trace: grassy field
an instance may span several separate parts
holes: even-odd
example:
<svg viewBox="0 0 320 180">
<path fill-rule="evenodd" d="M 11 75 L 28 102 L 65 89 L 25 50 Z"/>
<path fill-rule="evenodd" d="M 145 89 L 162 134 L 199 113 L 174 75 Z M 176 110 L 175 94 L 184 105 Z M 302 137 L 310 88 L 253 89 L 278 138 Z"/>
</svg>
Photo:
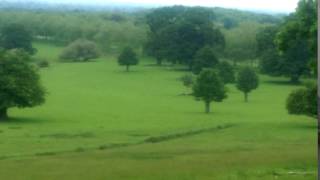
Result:
<svg viewBox="0 0 320 180">
<path fill-rule="evenodd" d="M 161 67 L 152 66 L 152 61 L 143 60 L 139 66 L 132 68 L 132 72 L 125 72 L 124 67 L 119 67 L 115 59 L 111 57 L 101 58 L 94 62 L 82 63 L 60 63 L 56 61 L 61 48 L 37 43 L 38 55 L 51 61 L 51 67 L 41 69 L 42 81 L 48 92 L 46 103 L 40 107 L 29 109 L 13 109 L 9 110 L 10 121 L 0 123 L 0 179 L 25 180 L 54 180 L 58 179 L 79 180 L 186 180 L 249 180 L 253 179 L 270 180 L 274 179 L 289 180 L 315 180 L 317 176 L 317 153 L 316 136 L 317 126 L 315 120 L 304 116 L 296 116 L 288 115 L 285 108 L 285 100 L 290 91 L 299 87 L 285 83 L 286 79 L 261 76 L 260 88 L 249 95 L 249 103 L 244 103 L 243 96 L 233 85 L 228 85 L 228 99 L 221 103 L 212 103 L 212 114 L 204 114 L 204 103 L 196 101 L 193 97 L 182 95 L 188 91 L 178 79 L 185 73 L 169 66 Z"/>
</svg>

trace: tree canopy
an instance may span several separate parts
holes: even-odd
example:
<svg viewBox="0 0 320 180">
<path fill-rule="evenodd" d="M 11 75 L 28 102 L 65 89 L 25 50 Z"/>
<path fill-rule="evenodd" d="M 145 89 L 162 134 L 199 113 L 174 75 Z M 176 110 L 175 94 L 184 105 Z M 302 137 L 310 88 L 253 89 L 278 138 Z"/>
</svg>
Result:
<svg viewBox="0 0 320 180">
<path fill-rule="evenodd" d="M 246 67 L 240 70 L 237 77 L 237 88 L 244 93 L 245 101 L 246 103 L 248 100 L 248 93 L 249 93 L 253 90 L 257 88 L 259 84 L 259 80 L 258 76 L 255 71 L 252 68 Z"/>
<path fill-rule="evenodd" d="M 310 64 L 316 61 L 317 49 L 317 1 L 313 0 L 300 0 L 297 8 L 295 12 L 290 15 L 285 22 L 280 28 L 275 39 L 276 44 L 278 49 L 280 53 L 283 57 L 283 61 L 280 61 L 281 68 L 280 70 L 281 74 L 291 77 L 291 82 L 297 82 L 301 75 L 307 74 L 311 74 Z"/>
<path fill-rule="evenodd" d="M 172 7 L 167 7 L 156 9 L 147 16 L 147 23 L 150 29 L 146 46 L 145 47 L 150 50 L 150 55 L 158 59 L 165 59 L 174 63 L 179 63 L 187 65 L 192 69 L 193 61 L 197 51 L 206 46 L 210 46 L 215 49 L 221 51 L 224 49 L 225 43 L 224 37 L 220 30 L 216 28 L 213 23 L 214 15 L 210 9 L 197 7 L 192 8 L 181 6 L 174 6 Z"/>
<path fill-rule="evenodd" d="M 193 63 L 193 71 L 195 74 L 199 74 L 202 70 L 202 69 L 207 68 L 215 68 L 219 62 L 218 58 L 216 57 L 215 53 L 212 48 L 211 48 L 207 46 L 198 51 L 195 56 L 195 59 Z"/>
<path fill-rule="evenodd" d="M 78 62 L 87 61 L 91 59 L 94 59 L 99 57 L 99 52 L 97 47 L 95 43 L 91 41 L 84 39 L 78 39 L 67 46 L 63 51 L 60 56 L 61 59 L 67 61 L 73 61 Z"/>
<path fill-rule="evenodd" d="M 206 110 L 205 112 L 208 113 L 210 112 L 210 105 L 212 101 L 220 102 L 224 100 L 223 99 L 227 98 L 226 91 L 226 89 L 223 82 L 215 71 L 211 69 L 204 69 L 199 75 L 193 87 L 193 95 L 197 98 L 204 101 L 205 102 Z"/>
<path fill-rule="evenodd" d="M 129 71 L 130 66 L 135 65 L 137 65 L 139 61 L 137 57 L 137 55 L 133 50 L 133 49 L 129 47 L 125 47 L 127 48 L 124 48 L 120 55 L 119 54 L 118 61 L 119 65 L 124 66 L 126 66 L 126 71 Z"/>
<path fill-rule="evenodd" d="M 35 106 L 40 105 L 45 102 L 45 93 L 44 89 L 40 83 L 40 79 L 39 75 L 34 67 L 28 62 L 30 59 L 29 55 L 23 51 L 19 50 L 14 50 L 6 52 L 1 52 L 0 59 L 0 100 L 1 98 L 0 107 L 0 119 L 7 119 L 7 109 L 14 107 L 22 108 Z"/>
<path fill-rule="evenodd" d="M 7 50 L 16 49 L 22 49 L 25 51 L 31 53 L 29 54 L 33 54 L 35 53 L 35 49 L 32 46 L 32 36 L 31 34 L 23 25 L 19 24 L 11 24 L 6 26 L 1 30 L 0 37 L 0 46 L 5 49 Z"/>
<path fill-rule="evenodd" d="M 305 115 L 316 118 L 318 113 L 317 90 L 317 86 L 316 84 L 312 84 L 305 88 L 301 88 L 294 91 L 288 96 L 287 101 L 287 109 L 290 114 L 303 115 Z"/>
</svg>

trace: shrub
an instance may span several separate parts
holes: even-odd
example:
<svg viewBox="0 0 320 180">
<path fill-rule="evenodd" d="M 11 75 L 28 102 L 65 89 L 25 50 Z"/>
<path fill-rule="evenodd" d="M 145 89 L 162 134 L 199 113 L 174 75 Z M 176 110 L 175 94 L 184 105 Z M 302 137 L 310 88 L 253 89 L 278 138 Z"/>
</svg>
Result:
<svg viewBox="0 0 320 180">
<path fill-rule="evenodd" d="M 82 62 L 89 61 L 87 60 L 98 58 L 99 56 L 99 52 L 97 47 L 95 43 L 91 41 L 83 39 L 78 39 L 67 46 L 63 51 L 60 56 L 60 59 L 67 61 Z"/>
</svg>

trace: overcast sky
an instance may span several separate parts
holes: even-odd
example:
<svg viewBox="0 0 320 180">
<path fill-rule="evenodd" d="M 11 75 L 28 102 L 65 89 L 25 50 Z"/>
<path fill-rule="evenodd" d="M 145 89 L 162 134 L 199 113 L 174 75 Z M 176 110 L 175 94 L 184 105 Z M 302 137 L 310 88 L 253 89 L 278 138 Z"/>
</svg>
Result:
<svg viewBox="0 0 320 180">
<path fill-rule="evenodd" d="M 177 5 L 200 6 L 207 6 L 214 7 L 216 6 L 230 8 L 244 9 L 255 10 L 264 10 L 278 12 L 293 12 L 295 9 L 299 0 L 34 0 L 32 1 L 47 2 L 71 3 L 92 4 L 101 4 L 124 3 L 129 3 L 151 5 Z M 18 0 L 11 0 L 16 2 Z M 19 0 L 22 1 L 24 0 Z"/>
</svg>

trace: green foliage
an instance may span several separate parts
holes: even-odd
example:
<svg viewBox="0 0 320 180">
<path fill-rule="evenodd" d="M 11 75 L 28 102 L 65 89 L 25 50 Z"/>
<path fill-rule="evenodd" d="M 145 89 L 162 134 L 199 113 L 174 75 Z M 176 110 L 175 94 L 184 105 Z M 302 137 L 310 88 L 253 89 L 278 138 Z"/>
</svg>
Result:
<svg viewBox="0 0 320 180">
<path fill-rule="evenodd" d="M 277 35 L 276 39 L 276 43 L 279 50 L 284 57 L 284 61 L 282 65 L 283 69 L 280 70 L 283 74 L 291 77 L 291 81 L 297 82 L 302 74 L 310 74 L 310 70 L 308 66 L 313 59 L 316 59 L 317 51 L 317 1 L 313 0 L 300 0 L 298 6 L 295 13 L 291 14 L 287 19 L 284 25 L 282 25 Z"/>
<path fill-rule="evenodd" d="M 249 93 L 253 90 L 257 88 L 258 88 L 259 83 L 259 79 L 257 74 L 256 73 L 252 68 L 246 67 L 240 70 L 237 77 L 237 85 L 236 85 L 238 89 L 244 93 L 245 98 L 245 102 L 249 101 L 248 100 L 248 93 Z"/>
<path fill-rule="evenodd" d="M 126 66 L 126 70 L 129 71 L 129 67 L 133 65 L 137 65 L 139 61 L 137 57 L 137 55 L 133 50 L 133 49 L 129 47 L 125 47 L 127 48 L 124 48 L 120 55 L 119 54 L 118 61 L 119 65 L 124 66 Z"/>
<path fill-rule="evenodd" d="M 44 98 L 45 92 L 43 88 L 40 83 L 40 78 L 34 67 L 27 62 L 31 59 L 28 54 L 20 50 L 14 50 L 7 52 L 2 52 L 0 58 L 0 95 L 1 102 L 0 103 L 0 119 L 3 119 L 7 117 L 7 108 L 17 107 L 21 108 L 37 106 L 43 103 L 45 99 Z"/>
<path fill-rule="evenodd" d="M 224 28 L 227 29 L 231 29 L 239 25 L 238 24 L 234 19 L 229 18 L 225 18 L 223 21 Z"/>
<path fill-rule="evenodd" d="M 31 34 L 23 25 L 19 24 L 11 24 L 9 25 L 8 25 L 1 30 L 0 37 L 0 46 L 7 50 L 16 49 L 22 49 L 31 54 L 35 54 L 35 50 L 32 46 L 32 36 Z"/>
<path fill-rule="evenodd" d="M 228 63 L 229 62 L 223 61 L 218 64 L 218 73 L 220 77 L 223 81 L 225 84 L 230 83 L 236 82 L 235 81 L 235 72 L 233 66 Z"/>
<path fill-rule="evenodd" d="M 274 26 L 268 26 L 259 31 L 256 36 L 257 44 L 257 55 L 260 59 L 259 66 L 261 72 L 268 75 L 277 76 L 282 75 L 281 68 L 281 64 L 283 61 L 283 57 L 281 57 L 276 47 L 276 45 L 274 41 L 277 33 L 278 31 L 278 27 Z"/>
<path fill-rule="evenodd" d="M 210 104 L 212 101 L 221 102 L 223 101 L 223 99 L 227 98 L 226 91 L 226 89 L 223 82 L 214 70 L 206 69 L 208 70 L 203 70 L 199 75 L 193 87 L 193 95 L 198 99 L 200 99 L 204 101 L 206 106 L 206 113 L 210 113 Z"/>
<path fill-rule="evenodd" d="M 305 115 L 310 116 L 316 118 L 318 113 L 317 109 L 318 105 L 317 98 L 318 100 L 317 93 L 317 86 L 318 85 L 314 84 L 308 87 L 299 89 L 294 91 L 288 96 L 287 101 L 287 109 L 290 114 Z"/>
<path fill-rule="evenodd" d="M 80 38 L 87 39 L 96 43 L 103 52 L 112 53 L 116 54 L 120 52 L 122 48 L 128 45 L 131 45 L 138 48 L 141 48 L 145 41 L 146 37 L 147 28 L 145 24 L 135 25 L 135 21 L 138 17 L 138 13 L 120 11 L 122 12 L 116 13 L 112 11 L 97 12 L 91 11 L 92 12 L 82 11 L 42 11 L 32 10 L 28 11 L 20 10 L 3 10 L 0 13 L 0 27 L 1 29 L 11 24 L 21 24 L 29 30 L 35 40 L 44 41 L 61 45 L 66 45 Z M 116 17 L 112 18 L 113 15 L 119 15 L 126 20 L 120 20 Z M 141 11 L 140 14 L 144 11 Z"/>
<path fill-rule="evenodd" d="M 308 45 L 306 40 L 304 39 L 297 40 L 292 42 L 292 44 L 290 44 L 290 48 L 285 51 L 283 55 L 283 62 L 281 62 L 281 72 L 282 74 L 290 77 L 291 78 L 291 82 L 295 83 L 299 81 L 300 76 L 304 74 L 308 74 L 308 72 L 310 72 L 309 66 L 308 65 L 310 60 L 310 55 L 308 49 L 307 50 Z"/>
<path fill-rule="evenodd" d="M 202 69 L 207 68 L 215 68 L 219 62 L 218 58 L 216 56 L 214 51 L 210 47 L 206 46 L 198 51 L 195 56 L 195 59 L 193 63 L 193 69 L 192 69 L 195 74 L 199 74 L 202 70 Z"/>
<path fill-rule="evenodd" d="M 61 59 L 65 61 L 69 61 L 80 62 L 87 61 L 91 59 L 95 59 L 99 57 L 99 52 L 95 43 L 91 41 L 83 39 L 78 39 L 67 46 L 63 51 L 60 56 L 60 60 Z"/>
<path fill-rule="evenodd" d="M 276 45 L 274 41 L 279 28 L 276 26 L 268 26 L 258 31 L 256 35 L 257 47 L 257 55 L 260 56 L 264 55 L 266 50 L 274 50 L 276 49 Z"/>
<path fill-rule="evenodd" d="M 241 62 L 251 60 L 251 61 L 256 58 L 257 44 L 256 38 L 256 34 L 263 25 L 253 22 L 242 22 L 235 28 L 233 28 L 229 30 L 224 31 L 224 35 L 226 39 L 226 46 L 224 56 L 227 58 L 231 60 L 236 64 L 237 62 Z"/>
<path fill-rule="evenodd" d="M 225 43 L 224 37 L 220 30 L 214 27 L 213 21 L 213 12 L 206 8 L 194 7 L 194 8 L 179 6 L 174 6 L 172 7 L 167 7 L 156 9 L 147 16 L 147 23 L 150 27 L 150 31 L 145 49 L 149 49 L 149 54 L 158 59 L 166 59 L 174 63 L 178 63 L 188 65 L 192 70 L 193 61 L 197 51 L 206 46 L 210 46 L 219 52 L 220 52 L 224 49 Z"/>
<path fill-rule="evenodd" d="M 282 74 L 281 69 L 281 62 L 283 62 L 283 57 L 281 57 L 275 49 L 266 49 L 262 55 L 261 54 L 260 59 L 259 66 L 261 73 L 266 74 L 273 76 L 278 76 Z"/>
</svg>

